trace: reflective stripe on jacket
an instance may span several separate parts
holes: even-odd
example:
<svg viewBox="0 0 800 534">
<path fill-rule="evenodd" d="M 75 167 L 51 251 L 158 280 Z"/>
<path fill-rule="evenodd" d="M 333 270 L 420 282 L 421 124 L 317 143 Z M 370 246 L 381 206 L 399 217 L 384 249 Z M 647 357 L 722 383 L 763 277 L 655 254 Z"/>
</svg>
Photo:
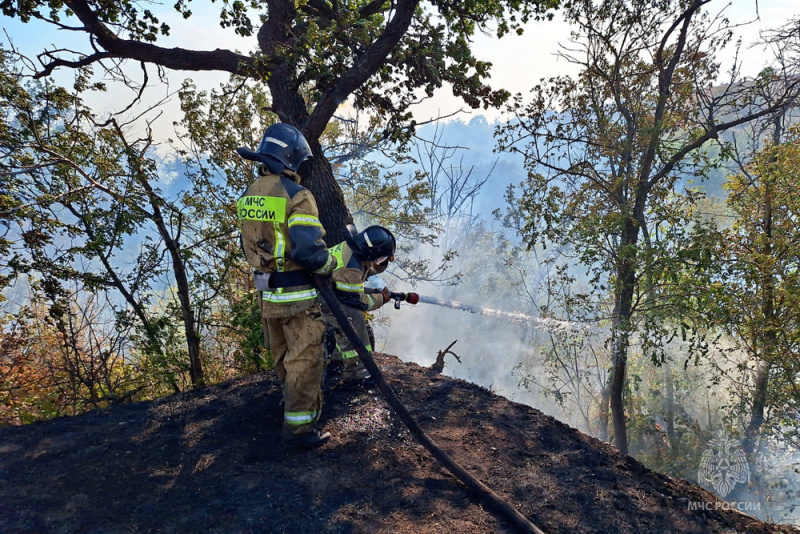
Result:
<svg viewBox="0 0 800 534">
<path fill-rule="evenodd" d="M 311 192 L 286 176 L 266 175 L 258 178 L 247 190 L 237 202 L 237 212 L 241 233 L 241 242 L 246 259 L 253 268 L 267 273 L 296 271 L 301 270 L 312 271 L 324 266 L 329 259 L 329 253 L 322 239 L 325 232 L 318 218 L 318 212 L 315 200 Z M 317 292 L 311 285 L 291 286 L 262 292 L 262 299 L 271 305 L 265 309 L 265 315 L 277 317 L 293 315 L 316 303 Z"/>
<path fill-rule="evenodd" d="M 366 268 L 361 260 L 345 241 L 332 247 L 329 252 L 337 259 L 337 268 L 332 275 L 333 286 L 338 299 L 344 304 L 365 311 L 370 311 L 378 308 L 384 304 L 382 294 L 364 294 L 364 282 L 368 276 Z"/>
</svg>

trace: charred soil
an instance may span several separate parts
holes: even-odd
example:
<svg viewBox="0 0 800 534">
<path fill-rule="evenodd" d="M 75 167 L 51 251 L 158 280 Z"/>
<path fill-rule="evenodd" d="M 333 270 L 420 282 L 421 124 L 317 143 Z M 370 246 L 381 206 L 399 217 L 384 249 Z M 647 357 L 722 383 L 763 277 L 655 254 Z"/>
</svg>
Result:
<svg viewBox="0 0 800 534">
<path fill-rule="evenodd" d="M 376 390 L 347 388 L 332 377 L 326 387 L 326 427 L 334 436 L 322 447 L 307 451 L 288 449 L 281 444 L 280 389 L 274 372 L 266 372 L 152 402 L 131 404 L 22 427 L 0 429 L 0 533 L 132 533 L 137 532 L 190 533 L 500 533 L 513 532 L 513 527 L 474 496 L 411 437 Z M 635 460 L 527 406 L 508 401 L 476 385 L 442 376 L 389 355 L 375 355 L 388 381 L 430 437 L 454 459 L 547 533 L 800 533 L 800 529 L 763 523 L 736 511 L 714 510 L 715 496 L 696 485 L 650 471 Z M 689 510 L 691 502 L 713 503 L 699 510 Z"/>
</svg>

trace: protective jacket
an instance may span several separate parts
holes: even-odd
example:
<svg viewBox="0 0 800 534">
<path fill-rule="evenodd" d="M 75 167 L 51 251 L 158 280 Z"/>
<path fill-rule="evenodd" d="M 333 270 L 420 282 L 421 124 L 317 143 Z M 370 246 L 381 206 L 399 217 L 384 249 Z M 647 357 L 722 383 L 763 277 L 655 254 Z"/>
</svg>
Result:
<svg viewBox="0 0 800 534">
<path fill-rule="evenodd" d="M 293 176 L 269 174 L 258 178 L 237 201 L 237 210 L 241 233 L 242 247 L 247 261 L 255 270 L 256 286 L 261 292 L 265 305 L 263 314 L 267 317 L 287 317 L 300 312 L 315 304 L 317 295 L 310 272 L 324 268 L 334 261 L 322 239 L 325 232 L 319 220 L 316 203 L 311 192 L 297 183 L 300 179 Z"/>
<path fill-rule="evenodd" d="M 364 294 L 364 284 L 369 274 L 361 259 L 345 241 L 331 248 L 330 253 L 337 259 L 337 266 L 331 277 L 337 298 L 344 304 L 362 311 L 372 311 L 384 305 L 384 298 L 380 293 Z"/>
</svg>

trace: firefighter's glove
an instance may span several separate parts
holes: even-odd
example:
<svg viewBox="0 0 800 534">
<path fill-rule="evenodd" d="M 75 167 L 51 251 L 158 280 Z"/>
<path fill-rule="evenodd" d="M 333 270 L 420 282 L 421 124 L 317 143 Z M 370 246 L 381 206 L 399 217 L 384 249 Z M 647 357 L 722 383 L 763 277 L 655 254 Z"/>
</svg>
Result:
<svg viewBox="0 0 800 534">
<path fill-rule="evenodd" d="M 330 277 L 336 268 L 338 263 L 336 258 L 333 255 L 329 254 L 326 263 L 321 267 L 313 271 L 315 275 L 326 277 Z"/>
<path fill-rule="evenodd" d="M 382 295 L 383 299 L 383 303 L 384 305 L 390 301 L 391 300 L 390 293 L 388 287 L 384 287 L 379 293 Z"/>
</svg>

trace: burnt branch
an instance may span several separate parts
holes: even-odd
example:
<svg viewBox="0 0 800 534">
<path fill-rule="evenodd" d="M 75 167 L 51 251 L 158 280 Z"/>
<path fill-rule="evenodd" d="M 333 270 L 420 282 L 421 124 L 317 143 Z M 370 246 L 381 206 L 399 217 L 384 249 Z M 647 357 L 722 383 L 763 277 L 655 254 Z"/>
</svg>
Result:
<svg viewBox="0 0 800 534">
<path fill-rule="evenodd" d="M 450 350 L 455 344 L 458 340 L 454 340 L 447 348 L 443 350 L 439 350 L 437 356 L 436 361 L 431 366 L 432 370 L 437 373 L 442 373 L 445 365 L 444 359 L 447 354 L 452 354 L 459 363 L 461 363 L 459 356 Z"/>
</svg>

